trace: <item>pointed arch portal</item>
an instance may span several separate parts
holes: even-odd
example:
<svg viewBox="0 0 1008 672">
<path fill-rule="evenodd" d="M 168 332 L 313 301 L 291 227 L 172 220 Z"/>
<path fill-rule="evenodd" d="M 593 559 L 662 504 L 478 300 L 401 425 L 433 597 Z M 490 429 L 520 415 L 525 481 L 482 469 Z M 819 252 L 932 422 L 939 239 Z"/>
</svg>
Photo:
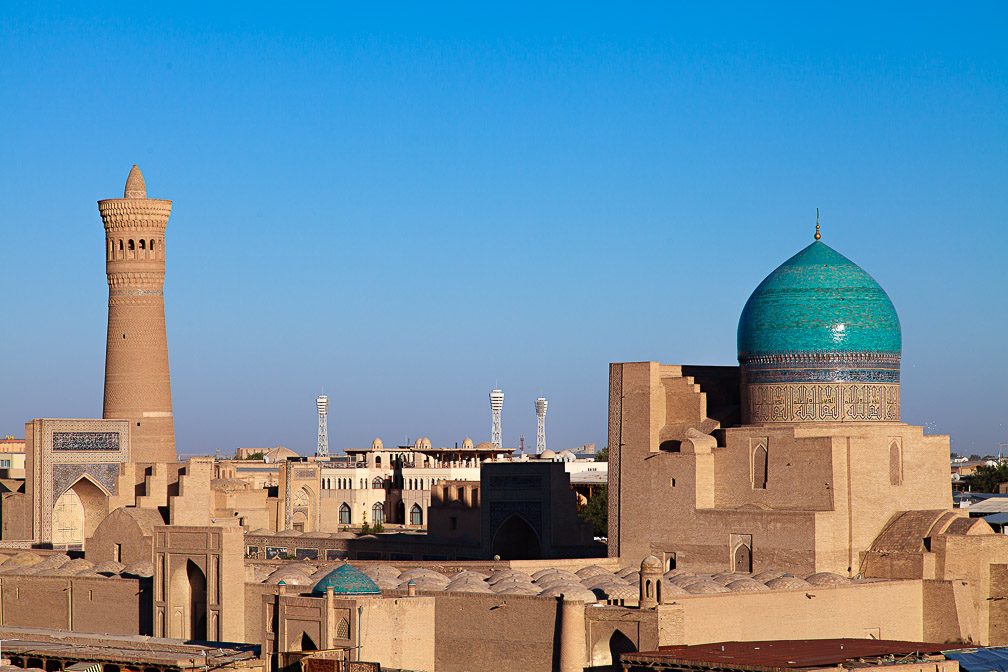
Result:
<svg viewBox="0 0 1008 672">
<path fill-rule="evenodd" d="M 538 559 L 542 557 L 541 545 L 538 534 L 524 518 L 517 514 L 513 514 L 500 525 L 493 537 L 492 548 L 492 554 L 498 556 L 503 560 L 532 559 Z"/>
</svg>

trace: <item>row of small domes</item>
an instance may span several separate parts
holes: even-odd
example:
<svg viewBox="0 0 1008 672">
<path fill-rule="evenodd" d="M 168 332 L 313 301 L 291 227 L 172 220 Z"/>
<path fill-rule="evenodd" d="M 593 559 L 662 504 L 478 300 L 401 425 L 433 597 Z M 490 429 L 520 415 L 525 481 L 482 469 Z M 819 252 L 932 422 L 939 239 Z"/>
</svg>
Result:
<svg viewBox="0 0 1008 672">
<path fill-rule="evenodd" d="M 10 557 L 0 565 L 0 574 L 15 575 L 117 577 L 127 578 L 148 578 L 153 576 L 153 564 L 147 560 L 126 565 L 110 560 L 94 563 L 82 558 L 72 559 L 66 554 L 54 554 L 43 556 L 27 551 Z"/>
<path fill-rule="evenodd" d="M 555 596 L 563 594 L 565 598 L 593 602 L 600 600 L 639 600 L 639 573 L 634 567 L 626 567 L 614 572 L 595 565 L 572 572 L 566 569 L 548 568 L 530 574 L 514 569 L 500 570 L 489 575 L 469 570 L 449 575 L 425 568 L 412 568 L 402 571 L 390 565 L 374 564 L 359 570 L 347 564 L 317 568 L 302 561 L 285 565 L 269 573 L 262 582 L 298 586 L 314 586 L 313 592 L 323 593 L 326 584 L 342 586 L 337 592 L 376 593 L 380 590 L 406 590 L 412 584 L 418 591 L 486 593 L 537 596 Z M 846 585 L 852 583 L 852 579 L 826 572 L 813 574 L 803 579 L 781 572 L 764 572 L 754 575 L 732 573 L 710 574 L 695 574 L 679 570 L 672 570 L 661 577 L 665 596 L 738 592 L 755 592 L 777 590 L 797 590 Z"/>
</svg>

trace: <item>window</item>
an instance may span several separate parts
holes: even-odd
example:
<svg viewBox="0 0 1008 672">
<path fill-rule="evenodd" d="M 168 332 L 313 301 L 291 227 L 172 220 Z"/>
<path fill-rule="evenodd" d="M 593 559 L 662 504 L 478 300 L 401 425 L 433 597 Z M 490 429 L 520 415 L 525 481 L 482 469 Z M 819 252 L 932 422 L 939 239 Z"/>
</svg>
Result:
<svg viewBox="0 0 1008 672">
<path fill-rule="evenodd" d="M 115 543 L 113 550 L 113 560 L 118 563 L 122 563 L 122 543 Z"/>
<path fill-rule="evenodd" d="M 752 467 L 753 485 L 753 489 L 766 489 L 768 477 L 768 455 L 766 447 L 760 443 L 753 452 L 753 463 Z"/>
<path fill-rule="evenodd" d="M 349 525 L 351 522 L 351 510 L 348 504 L 344 502 L 339 508 L 339 520 L 340 524 L 345 525 Z"/>
<path fill-rule="evenodd" d="M 0 468 L 2 468 L 6 469 L 10 468 L 11 462 L 9 459 L 0 459 Z"/>
<path fill-rule="evenodd" d="M 379 489 L 383 488 L 383 479 L 376 476 L 372 482 L 372 489 Z"/>
<path fill-rule="evenodd" d="M 411 508 L 410 513 L 410 524 L 418 526 L 423 525 L 423 512 L 421 508 L 418 504 L 414 504 Z"/>
<path fill-rule="evenodd" d="M 349 639 L 349 624 L 346 618 L 344 617 L 340 619 L 337 625 L 335 634 L 336 638 L 343 639 Z"/>
<path fill-rule="evenodd" d="M 465 498 L 465 488 L 463 487 L 458 487 L 457 492 L 457 498 L 460 502 L 464 502 Z"/>
<path fill-rule="evenodd" d="M 145 250 L 146 248 L 146 242 L 144 239 L 140 239 L 139 244 L 139 249 L 141 250 Z"/>
<path fill-rule="evenodd" d="M 450 525 L 450 529 L 453 530 L 457 529 L 457 517 L 453 516 L 451 516 L 449 521 Z"/>
<path fill-rule="evenodd" d="M 382 463 L 381 457 L 382 456 L 378 455 L 375 458 L 375 466 L 377 467 L 381 467 Z"/>
<path fill-rule="evenodd" d="M 384 508 L 382 503 L 378 502 L 373 505 L 372 510 L 372 517 L 374 525 L 380 524 L 384 524 L 385 520 Z"/>
<path fill-rule="evenodd" d="M 130 239 L 129 241 L 128 239 L 128 250 L 131 251 L 135 251 L 135 244 L 134 240 Z"/>
</svg>

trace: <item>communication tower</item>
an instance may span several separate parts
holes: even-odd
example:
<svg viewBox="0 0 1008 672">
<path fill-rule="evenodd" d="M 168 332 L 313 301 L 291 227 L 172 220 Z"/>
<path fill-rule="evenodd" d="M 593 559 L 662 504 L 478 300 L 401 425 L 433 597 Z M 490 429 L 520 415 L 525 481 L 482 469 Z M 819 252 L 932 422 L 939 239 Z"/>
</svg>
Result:
<svg viewBox="0 0 1008 672">
<path fill-rule="evenodd" d="M 536 451 L 538 455 L 546 449 L 545 424 L 545 419 L 547 408 L 547 400 L 543 397 L 539 397 L 535 402 L 535 408 L 537 416 L 537 430 Z"/>
<path fill-rule="evenodd" d="M 503 404 L 504 396 L 503 392 L 499 389 L 493 389 L 489 395 L 492 414 L 492 432 L 491 443 L 498 448 L 502 448 L 501 431 L 501 413 Z"/>
<path fill-rule="evenodd" d="M 329 401 L 327 395 L 321 395 L 316 399 L 316 403 L 319 417 L 318 430 L 318 442 L 316 456 L 320 458 L 328 458 L 328 444 L 327 421 L 327 416 Z"/>
</svg>

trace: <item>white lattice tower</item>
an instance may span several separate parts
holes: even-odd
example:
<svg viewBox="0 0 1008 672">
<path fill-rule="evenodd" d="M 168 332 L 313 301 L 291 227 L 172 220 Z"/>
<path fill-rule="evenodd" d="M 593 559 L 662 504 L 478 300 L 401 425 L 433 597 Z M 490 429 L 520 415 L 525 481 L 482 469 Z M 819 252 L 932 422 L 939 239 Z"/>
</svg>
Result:
<svg viewBox="0 0 1008 672">
<path fill-rule="evenodd" d="M 537 416 L 537 430 L 536 451 L 538 455 L 546 449 L 545 422 L 548 401 L 543 397 L 539 397 L 535 402 L 535 408 Z"/>
<path fill-rule="evenodd" d="M 503 392 L 499 389 L 493 389 L 489 395 L 492 414 L 492 430 L 491 443 L 498 448 L 502 448 L 501 429 L 501 413 L 503 404 L 504 396 Z"/>
<path fill-rule="evenodd" d="M 327 395 L 320 395 L 316 400 L 317 408 L 319 417 L 318 430 L 318 443 L 316 456 L 322 458 L 328 458 L 328 452 L 327 414 L 329 402 Z"/>
</svg>

